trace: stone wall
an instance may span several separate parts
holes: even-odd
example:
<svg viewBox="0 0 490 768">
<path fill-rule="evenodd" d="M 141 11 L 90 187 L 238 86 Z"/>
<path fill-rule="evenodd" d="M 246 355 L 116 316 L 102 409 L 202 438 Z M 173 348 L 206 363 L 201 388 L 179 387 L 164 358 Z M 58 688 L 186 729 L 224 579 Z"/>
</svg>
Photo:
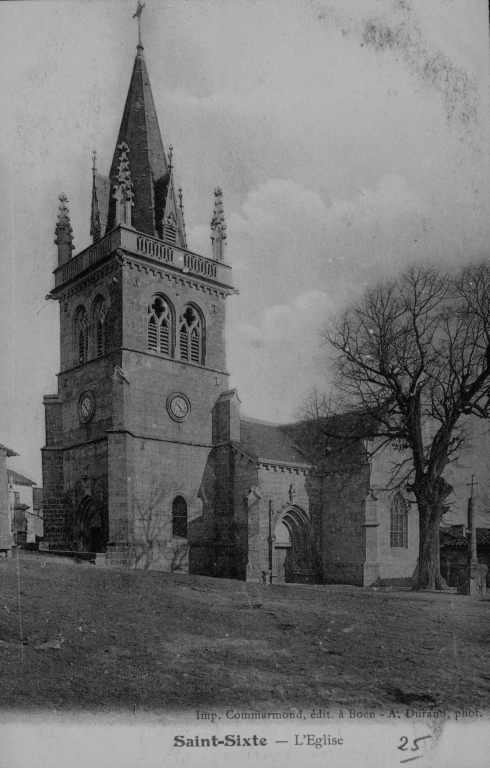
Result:
<svg viewBox="0 0 490 768">
<path fill-rule="evenodd" d="M 104 543 L 108 541 L 110 534 L 108 512 L 108 451 L 107 438 L 90 443 L 79 445 L 63 451 L 63 465 L 64 513 L 66 521 L 66 532 L 71 531 L 71 544 L 70 549 L 75 550 L 84 548 L 78 538 L 78 523 L 82 502 L 90 499 L 101 519 Z"/>
<path fill-rule="evenodd" d="M 268 521 L 268 504 L 260 497 L 259 480 L 259 471 L 255 462 L 247 456 L 234 451 L 232 455 L 233 465 L 233 504 L 234 508 L 236 561 L 237 565 L 236 578 L 244 580 L 257 581 L 261 580 L 261 571 L 267 562 L 267 555 L 264 551 L 264 535 L 267 540 L 268 531 L 263 520 L 263 515 Z"/>
<path fill-rule="evenodd" d="M 322 575 L 324 583 L 342 583 L 362 586 L 364 582 L 364 565 L 366 558 L 365 506 L 364 501 L 369 492 L 369 465 L 361 464 L 350 471 L 327 473 L 323 479 L 323 519 L 322 542 Z"/>
<path fill-rule="evenodd" d="M 130 350 L 147 350 L 147 328 L 148 308 L 155 294 L 160 294 L 167 298 L 174 310 L 174 319 L 177 332 L 178 321 L 185 305 L 189 303 L 194 304 L 202 313 L 205 329 L 205 367 L 221 373 L 226 372 L 226 361 L 224 332 L 225 324 L 225 297 L 219 290 L 198 282 L 189 276 L 179 275 L 128 259 L 123 270 L 124 312 L 123 317 L 123 346 Z M 227 386 L 220 383 L 218 392 L 225 390 Z"/>
<path fill-rule="evenodd" d="M 71 522 L 65 513 L 63 473 L 62 434 L 62 404 L 57 395 L 44 397 L 46 444 L 42 451 L 43 499 L 44 521 L 44 542 L 43 546 L 47 549 L 70 549 L 73 539 L 73 533 L 70 528 Z"/>
<path fill-rule="evenodd" d="M 96 326 L 94 311 L 97 301 L 101 297 L 105 300 L 108 308 L 107 323 L 108 328 L 106 353 L 116 352 L 121 347 L 122 339 L 122 269 L 118 261 L 118 257 L 114 256 L 110 261 L 102 266 L 96 266 L 92 274 L 78 282 L 76 292 L 70 292 L 69 296 L 60 300 L 60 369 L 62 373 L 79 366 L 76 320 L 77 313 L 82 306 L 87 311 L 89 336 L 88 345 L 88 360 L 96 360 Z"/>
<path fill-rule="evenodd" d="M 125 435 L 128 456 L 127 466 L 131 468 L 128 490 L 127 516 L 129 528 L 128 537 L 134 551 L 136 567 L 156 570 L 189 572 L 189 535 L 194 539 L 193 527 L 203 514 L 202 486 L 210 449 L 193 445 L 172 443 L 161 440 L 148 440 Z M 187 540 L 172 535 L 172 505 L 176 496 L 184 497 L 187 505 L 188 525 L 189 534 Z M 123 502 L 120 511 L 125 512 Z"/>
<path fill-rule="evenodd" d="M 261 581 L 263 572 L 269 572 L 269 503 L 272 503 L 272 534 L 274 535 L 275 527 L 287 510 L 293 507 L 301 509 L 305 514 L 313 531 L 319 530 L 320 522 L 317 516 L 319 512 L 319 487 L 304 470 L 275 464 L 266 464 L 260 463 L 257 472 L 257 499 L 251 494 L 248 504 L 249 562 L 246 580 Z M 312 538 L 311 571 L 307 580 L 317 580 L 318 560 L 316 543 Z M 313 502 L 310 508 L 310 497 Z"/>
<path fill-rule="evenodd" d="M 212 408 L 223 386 L 227 385 L 227 376 L 218 374 L 200 366 L 141 352 L 124 351 L 122 358 L 122 367 L 129 383 L 128 387 L 124 388 L 125 396 L 124 428 L 134 435 L 151 439 L 165 439 L 176 444 L 186 443 L 212 448 Z M 190 414 L 184 422 L 177 422 L 170 417 L 167 409 L 168 397 L 174 393 L 183 393 L 190 401 Z"/>
<path fill-rule="evenodd" d="M 410 502 L 410 495 L 401 488 L 402 494 L 407 503 L 408 512 L 407 519 L 408 532 L 407 547 L 392 547 L 390 543 L 390 517 L 391 507 L 395 494 L 399 491 L 396 480 L 394 481 L 394 468 L 400 464 L 400 453 L 388 448 L 376 456 L 372 463 L 371 486 L 377 499 L 377 544 L 379 568 L 379 578 L 387 579 L 411 578 L 414 574 L 417 566 L 419 542 L 419 529 L 418 512 L 416 504 Z"/>
<path fill-rule="evenodd" d="M 209 458 L 212 447 L 212 410 L 219 393 L 227 389 L 224 335 L 225 309 L 224 294 L 218 289 L 140 262 L 119 252 L 78 281 L 76 289 L 60 301 L 61 373 L 59 377 L 59 399 L 48 398 L 46 410 L 47 443 L 43 465 L 45 496 L 45 537 L 50 547 L 76 548 L 77 511 L 81 498 L 95 494 L 96 504 L 102 508 L 110 561 L 127 560 L 128 546 L 139 567 L 188 571 L 190 544 L 195 556 L 191 568 L 214 570 L 216 521 L 209 499 L 214 503 L 214 463 L 220 457 Z M 147 334 L 148 308 L 155 294 L 163 294 L 174 307 L 174 333 L 178 341 L 178 321 L 185 305 L 191 303 L 202 313 L 205 365 L 168 358 L 149 350 Z M 172 500 L 180 494 L 188 504 L 189 540 L 175 542 L 172 532 Z M 106 350 L 97 358 L 95 307 L 101 296 L 108 306 Z M 76 318 L 83 306 L 89 319 L 88 361 L 79 365 Z M 180 423 L 169 415 L 169 395 L 182 392 L 191 404 L 189 416 Z M 80 419 L 79 406 L 81 395 L 88 390 L 95 400 L 95 415 L 85 423 Z M 218 467 L 224 483 L 226 474 Z M 220 493 L 227 495 L 224 484 Z"/>
</svg>

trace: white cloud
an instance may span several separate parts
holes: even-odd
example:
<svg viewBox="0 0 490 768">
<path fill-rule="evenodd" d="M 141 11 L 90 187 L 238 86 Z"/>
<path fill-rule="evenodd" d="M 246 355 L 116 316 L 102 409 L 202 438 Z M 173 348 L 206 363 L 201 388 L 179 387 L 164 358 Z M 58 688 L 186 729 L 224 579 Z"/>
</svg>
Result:
<svg viewBox="0 0 490 768">
<path fill-rule="evenodd" d="M 335 199 L 327 203 L 321 196 L 291 180 L 270 180 L 251 192 L 240 210 L 230 215 L 228 230 L 229 256 L 240 295 L 230 301 L 228 320 L 228 365 L 246 410 L 257 417 L 281 421 L 291 419 L 312 387 L 328 388 L 328 353 L 321 343 L 321 330 L 329 316 L 359 294 L 367 283 L 382 278 L 419 254 L 418 241 L 425 247 L 432 237 L 434 227 L 426 213 L 426 203 L 411 190 L 404 179 L 396 175 L 386 175 L 371 189 L 362 189 L 349 199 Z M 196 228 L 191 234 L 198 239 L 210 236 L 205 228 Z M 390 249 L 393 255 L 391 263 L 385 258 Z"/>
<path fill-rule="evenodd" d="M 395 175 L 382 177 L 374 189 L 361 189 L 350 199 L 334 199 L 328 204 L 315 192 L 306 189 L 292 180 L 270 180 L 249 194 L 241 210 L 230 215 L 228 225 L 229 258 L 239 282 L 239 287 L 245 294 L 254 291 L 254 304 L 262 296 L 262 307 L 269 303 L 272 289 L 277 303 L 289 302 L 291 296 L 318 288 L 327 293 L 337 307 L 358 286 L 391 270 L 386 254 L 391 254 L 393 269 L 408 258 L 416 258 L 425 247 L 433 229 L 425 204 L 408 186 L 404 179 Z"/>
<path fill-rule="evenodd" d="M 321 347 L 320 330 L 331 308 L 330 298 L 322 291 L 312 290 L 299 295 L 288 304 L 275 305 L 264 310 L 256 323 L 249 322 L 230 325 L 227 335 L 228 363 L 233 374 L 232 383 L 237 386 L 244 410 L 252 415 L 274 421 L 287 421 L 293 418 L 296 410 L 313 385 L 325 387 L 327 370 L 324 351 Z"/>
</svg>

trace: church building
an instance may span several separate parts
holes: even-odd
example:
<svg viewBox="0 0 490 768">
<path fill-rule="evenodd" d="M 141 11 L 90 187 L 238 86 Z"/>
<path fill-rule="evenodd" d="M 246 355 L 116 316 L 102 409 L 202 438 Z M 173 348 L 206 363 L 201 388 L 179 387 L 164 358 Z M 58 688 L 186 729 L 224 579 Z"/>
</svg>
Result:
<svg viewBox="0 0 490 768">
<path fill-rule="evenodd" d="M 236 292 L 225 250 L 227 234 L 221 189 L 214 190 L 209 254 L 197 254 L 187 247 L 182 190 L 176 187 L 171 149 L 164 149 L 143 52 L 140 41 L 109 174 L 101 176 L 94 161 L 90 230 L 93 244 L 75 255 L 67 197 L 61 195 L 56 233 L 58 261 L 50 297 L 59 302 L 61 363 L 57 393 L 45 396 L 46 442 L 43 453 L 44 548 L 51 550 L 93 552 L 97 563 L 227 577 L 252 581 L 371 584 L 379 578 L 412 576 L 417 560 L 418 522 L 403 497 L 373 490 L 373 468 L 362 451 L 355 459 L 355 468 L 333 461 L 314 462 L 299 448 L 290 429 L 243 417 L 237 392 L 229 389 L 224 337 L 226 299 Z"/>
</svg>

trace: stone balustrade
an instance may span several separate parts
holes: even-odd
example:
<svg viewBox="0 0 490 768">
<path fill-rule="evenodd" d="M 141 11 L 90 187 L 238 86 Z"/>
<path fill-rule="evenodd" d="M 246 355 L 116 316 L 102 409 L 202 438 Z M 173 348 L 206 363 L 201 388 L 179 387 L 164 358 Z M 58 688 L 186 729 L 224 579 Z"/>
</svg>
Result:
<svg viewBox="0 0 490 768">
<path fill-rule="evenodd" d="M 217 282 L 231 288 L 231 268 L 227 265 L 164 242 L 156 238 L 139 233 L 123 226 L 119 226 L 106 235 L 103 239 L 82 251 L 65 264 L 55 269 L 55 287 L 58 288 L 76 277 L 98 261 L 109 255 L 118 248 L 130 253 L 141 256 L 146 260 L 167 265 L 179 272 L 200 276 Z"/>
</svg>

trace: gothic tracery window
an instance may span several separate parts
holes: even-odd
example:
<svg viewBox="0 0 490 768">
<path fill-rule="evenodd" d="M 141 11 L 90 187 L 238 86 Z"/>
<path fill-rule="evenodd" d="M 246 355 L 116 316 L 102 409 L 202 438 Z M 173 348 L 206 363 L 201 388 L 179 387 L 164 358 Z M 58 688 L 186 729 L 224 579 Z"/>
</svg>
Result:
<svg viewBox="0 0 490 768">
<path fill-rule="evenodd" d="M 182 360 L 189 361 L 200 364 L 204 364 L 203 323 L 200 316 L 195 308 L 187 304 L 180 318 L 179 325 L 180 356 Z"/>
<path fill-rule="evenodd" d="M 401 493 L 397 493 L 392 502 L 390 512 L 390 547 L 395 548 L 408 548 L 408 513 L 407 504 Z"/>
<path fill-rule="evenodd" d="M 77 311 L 75 325 L 75 329 L 77 352 L 77 356 L 78 364 L 82 364 L 88 361 L 88 315 L 86 310 L 82 307 Z"/>
<path fill-rule="evenodd" d="M 94 314 L 95 334 L 95 350 L 96 358 L 106 354 L 108 345 L 108 321 L 107 323 L 108 307 L 106 301 L 101 297 L 96 301 Z"/>
<path fill-rule="evenodd" d="M 187 538 L 187 504 L 185 500 L 182 496 L 178 496 L 173 500 L 172 507 L 172 536 L 175 537 Z"/>
<path fill-rule="evenodd" d="M 173 317 L 172 308 L 169 302 L 161 296 L 155 296 L 148 308 L 148 320 L 147 331 L 148 349 L 170 357 L 173 357 Z"/>
</svg>

